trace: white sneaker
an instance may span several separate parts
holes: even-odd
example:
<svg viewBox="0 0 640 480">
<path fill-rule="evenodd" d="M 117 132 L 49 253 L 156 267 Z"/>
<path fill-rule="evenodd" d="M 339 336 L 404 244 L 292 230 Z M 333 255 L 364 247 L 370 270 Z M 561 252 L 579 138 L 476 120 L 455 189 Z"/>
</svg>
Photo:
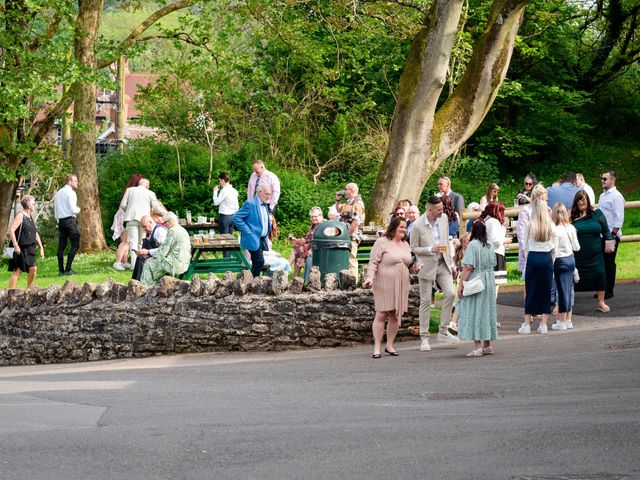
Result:
<svg viewBox="0 0 640 480">
<path fill-rule="evenodd" d="M 122 263 L 118 262 L 116 262 L 113 264 L 113 268 L 116 270 L 120 271 L 124 271 L 125 269 L 125 268 Z"/>
<path fill-rule="evenodd" d="M 567 320 L 569 321 L 566 321 L 566 328 L 568 329 L 572 329 L 574 328 L 573 324 L 571 320 Z"/>
<path fill-rule="evenodd" d="M 425 338 L 421 340 L 421 344 L 419 348 L 419 351 L 423 352 L 428 351 L 432 350 L 431 349 L 429 342 L 429 340 Z"/>
<path fill-rule="evenodd" d="M 438 333 L 437 338 L 437 340 L 440 344 L 440 342 L 449 343 L 459 343 L 460 339 L 455 335 L 448 331 L 445 333 Z"/>
<path fill-rule="evenodd" d="M 530 334 L 531 332 L 531 328 L 530 324 L 527 324 L 523 323 L 521 327 L 518 329 L 518 333 L 521 334 Z"/>
<path fill-rule="evenodd" d="M 548 332 L 548 330 L 547 325 L 542 324 L 538 327 L 537 332 L 540 334 L 547 334 Z"/>
<path fill-rule="evenodd" d="M 130 263 L 126 262 L 122 264 L 125 270 L 126 269 L 132 269 L 132 265 Z"/>
<path fill-rule="evenodd" d="M 551 327 L 552 330 L 567 330 L 567 327 L 566 322 L 555 322 Z"/>
</svg>

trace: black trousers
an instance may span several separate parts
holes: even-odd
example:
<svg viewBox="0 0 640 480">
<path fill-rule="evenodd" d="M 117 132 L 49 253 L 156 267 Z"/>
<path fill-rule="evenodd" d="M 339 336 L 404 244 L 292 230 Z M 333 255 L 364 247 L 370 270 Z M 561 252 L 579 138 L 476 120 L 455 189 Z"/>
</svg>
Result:
<svg viewBox="0 0 640 480">
<path fill-rule="evenodd" d="M 265 263 L 263 253 L 263 251 L 268 250 L 267 237 L 260 237 L 260 245 L 258 249 L 254 251 L 249 251 L 251 258 L 252 266 L 251 271 L 253 276 L 256 277 L 260 276 L 263 267 Z"/>
<path fill-rule="evenodd" d="M 67 271 L 71 270 L 72 263 L 80 245 L 80 233 L 77 226 L 77 222 L 75 217 L 69 217 L 59 220 L 58 224 L 59 234 L 59 243 L 57 253 L 59 272 Z M 64 252 L 69 241 L 71 245 L 68 254 L 66 265 L 64 269 Z"/>
<path fill-rule="evenodd" d="M 605 270 L 606 284 L 605 294 L 613 294 L 613 291 L 615 284 L 616 273 L 617 267 L 615 262 L 619 243 L 621 238 L 616 235 L 614 237 L 615 243 L 615 247 L 614 252 L 610 253 L 603 253 Z"/>
</svg>

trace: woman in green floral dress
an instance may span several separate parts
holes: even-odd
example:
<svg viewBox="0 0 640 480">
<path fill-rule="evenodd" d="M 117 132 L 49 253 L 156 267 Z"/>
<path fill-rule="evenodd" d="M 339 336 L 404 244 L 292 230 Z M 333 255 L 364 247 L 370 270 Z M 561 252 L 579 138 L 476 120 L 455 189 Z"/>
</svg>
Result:
<svg viewBox="0 0 640 480">
<path fill-rule="evenodd" d="M 494 268 L 496 260 L 492 247 L 488 242 L 485 224 L 481 221 L 477 221 L 472 224 L 471 239 L 461 262 L 462 270 L 458 287 L 458 294 L 459 298 L 458 309 L 459 318 L 458 331 L 460 340 L 475 341 L 475 348 L 466 356 L 473 357 L 494 354 L 490 341 L 498 339 Z M 462 296 L 464 282 L 479 276 L 484 284 L 484 289 L 476 295 Z"/>
</svg>

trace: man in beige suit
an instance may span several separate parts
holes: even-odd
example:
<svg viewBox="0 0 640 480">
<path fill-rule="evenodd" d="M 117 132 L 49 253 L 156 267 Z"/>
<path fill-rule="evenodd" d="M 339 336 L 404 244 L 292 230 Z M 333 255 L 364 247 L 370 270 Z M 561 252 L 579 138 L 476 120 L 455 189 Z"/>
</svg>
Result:
<svg viewBox="0 0 640 480">
<path fill-rule="evenodd" d="M 430 196 L 426 205 L 426 212 L 415 221 L 412 228 L 410 239 L 411 250 L 423 266 L 418 275 L 420 292 L 420 306 L 419 311 L 421 344 L 420 351 L 429 351 L 431 348 L 429 344 L 429 325 L 432 291 L 435 282 L 437 282 L 444 295 L 442 307 L 438 340 L 451 343 L 459 343 L 459 338 L 448 331 L 455 297 L 453 278 L 455 268 L 449 248 L 448 235 L 448 217 L 443 212 L 442 200 L 436 196 Z"/>
<path fill-rule="evenodd" d="M 152 211 L 158 212 L 164 216 L 167 212 L 157 199 L 155 193 L 149 189 L 150 184 L 148 179 L 141 179 L 137 187 L 131 187 L 126 190 L 121 202 L 120 207 L 125 212 L 124 217 L 129 245 L 131 253 L 131 265 L 135 265 L 136 252 L 140 247 L 145 234 L 139 220 L 144 216 L 151 215 Z"/>
</svg>

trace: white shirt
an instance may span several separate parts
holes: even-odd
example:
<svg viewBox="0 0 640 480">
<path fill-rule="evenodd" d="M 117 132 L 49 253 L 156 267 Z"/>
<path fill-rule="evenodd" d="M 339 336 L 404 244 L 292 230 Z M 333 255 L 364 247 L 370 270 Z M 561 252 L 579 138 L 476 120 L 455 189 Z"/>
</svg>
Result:
<svg viewBox="0 0 640 480">
<path fill-rule="evenodd" d="M 595 203 L 595 194 L 593 188 L 589 185 L 585 183 L 584 185 L 583 183 L 583 189 L 587 194 L 589 198 L 592 205 L 596 204 Z"/>
<path fill-rule="evenodd" d="M 572 225 L 556 225 L 554 229 L 555 235 L 557 238 L 556 258 L 560 258 L 572 256 L 574 251 L 580 251 L 580 246 L 577 237 L 577 233 L 575 227 Z"/>
<path fill-rule="evenodd" d="M 157 242 L 159 246 L 163 244 L 166 239 L 168 232 L 168 228 L 164 227 L 155 228 L 154 225 L 155 233 L 152 229 L 152 238 Z M 150 256 L 155 257 L 159 251 L 159 247 L 158 248 L 150 249 L 149 254 Z"/>
<path fill-rule="evenodd" d="M 436 246 L 441 244 L 440 234 L 440 230 L 438 227 L 438 220 L 437 218 L 432 226 L 429 220 L 428 215 L 425 215 L 425 223 L 427 228 L 431 229 L 434 239 Z M 430 255 L 440 255 L 440 252 L 434 251 L 434 247 L 430 246 Z"/>
<path fill-rule="evenodd" d="M 219 213 L 225 215 L 233 215 L 239 210 L 238 193 L 236 189 L 230 184 L 226 184 L 219 191 L 213 190 L 213 200 L 214 206 L 219 206 Z"/>
<path fill-rule="evenodd" d="M 495 218 L 491 217 L 487 217 L 485 221 L 486 230 L 487 234 L 487 239 L 489 243 L 493 248 L 495 253 L 505 256 L 505 249 L 504 242 L 506 235 L 506 227 L 502 224 Z"/>
<path fill-rule="evenodd" d="M 534 240 L 532 236 L 529 235 L 530 225 L 530 221 L 525 227 L 525 256 L 527 256 L 529 252 L 553 252 L 557 247 L 557 238 L 555 234 L 555 225 L 549 219 L 549 223 L 551 224 L 553 233 L 551 237 L 548 241 L 541 242 Z"/>
<path fill-rule="evenodd" d="M 624 222 L 624 205 L 625 201 L 622 195 L 615 186 L 607 190 L 603 191 L 599 198 L 598 207 L 603 213 L 607 221 L 610 230 L 612 231 L 614 228 L 618 228 L 617 236 L 622 237 L 622 232 L 621 228 Z"/>
<path fill-rule="evenodd" d="M 77 195 L 71 186 L 67 184 L 56 193 L 54 197 L 54 213 L 56 220 L 58 220 L 70 217 L 74 217 L 80 212 L 80 208 L 77 205 Z"/>
</svg>

